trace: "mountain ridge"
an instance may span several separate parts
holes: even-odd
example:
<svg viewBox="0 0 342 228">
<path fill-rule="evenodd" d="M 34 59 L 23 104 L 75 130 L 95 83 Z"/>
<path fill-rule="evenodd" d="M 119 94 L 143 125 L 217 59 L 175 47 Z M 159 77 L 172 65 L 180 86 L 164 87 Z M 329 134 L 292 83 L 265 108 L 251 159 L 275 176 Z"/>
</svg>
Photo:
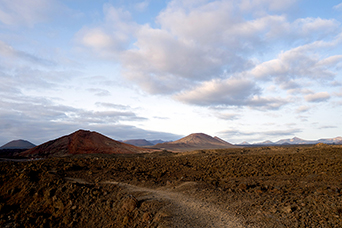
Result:
<svg viewBox="0 0 342 228">
<path fill-rule="evenodd" d="M 321 143 L 330 144 L 342 144 L 342 137 L 340 136 L 338 136 L 334 138 L 323 138 L 315 140 L 305 140 L 298 137 L 296 137 L 285 139 L 281 139 L 275 142 L 268 140 L 251 144 L 245 141 L 243 143 L 237 144 L 235 145 L 296 145 L 315 144 Z"/>
</svg>

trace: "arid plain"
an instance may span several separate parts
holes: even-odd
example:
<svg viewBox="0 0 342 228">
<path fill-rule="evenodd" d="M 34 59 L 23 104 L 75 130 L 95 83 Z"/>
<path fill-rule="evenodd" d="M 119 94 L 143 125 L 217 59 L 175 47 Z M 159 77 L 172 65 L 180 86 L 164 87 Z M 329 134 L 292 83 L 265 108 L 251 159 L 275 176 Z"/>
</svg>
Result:
<svg viewBox="0 0 342 228">
<path fill-rule="evenodd" d="M 0 227 L 7 227 L 222 227 L 342 227 L 342 146 L 318 144 L 301 146 L 281 146 L 244 148 L 234 147 L 226 149 L 197 150 L 185 152 L 162 151 L 120 154 L 81 154 L 53 156 L 47 156 L 43 159 L 1 162 L 0 175 Z"/>
</svg>

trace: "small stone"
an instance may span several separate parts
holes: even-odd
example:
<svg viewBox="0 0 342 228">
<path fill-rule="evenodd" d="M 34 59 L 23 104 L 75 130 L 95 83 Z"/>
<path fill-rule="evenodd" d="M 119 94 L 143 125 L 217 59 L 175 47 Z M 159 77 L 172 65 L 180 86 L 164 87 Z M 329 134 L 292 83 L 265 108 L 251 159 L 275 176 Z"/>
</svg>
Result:
<svg viewBox="0 0 342 228">
<path fill-rule="evenodd" d="M 292 211 L 292 207 L 291 206 L 287 206 L 283 208 L 283 211 L 286 213 L 291 213 Z"/>
<path fill-rule="evenodd" d="M 123 200 L 121 209 L 124 211 L 128 212 L 132 212 L 137 206 L 138 202 L 135 198 L 131 196 L 132 197 L 129 197 Z"/>
<path fill-rule="evenodd" d="M 151 220 L 151 214 L 147 212 L 145 213 L 144 213 L 142 218 L 142 222 L 149 222 L 147 221 Z"/>
</svg>

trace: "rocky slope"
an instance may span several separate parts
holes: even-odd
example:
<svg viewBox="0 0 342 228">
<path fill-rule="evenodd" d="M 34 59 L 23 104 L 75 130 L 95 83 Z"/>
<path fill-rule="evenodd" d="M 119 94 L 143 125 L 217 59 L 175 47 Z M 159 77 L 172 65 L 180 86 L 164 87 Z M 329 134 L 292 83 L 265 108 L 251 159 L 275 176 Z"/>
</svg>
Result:
<svg viewBox="0 0 342 228">
<path fill-rule="evenodd" d="M 107 154 L 131 154 L 144 152 L 148 152 L 149 150 L 120 142 L 107 137 L 101 134 L 100 133 L 82 130 L 79 130 L 69 135 L 64 136 L 54 140 L 49 141 L 24 152 L 20 153 L 20 156 L 29 157 L 35 157 L 64 156 L 68 155 L 96 153 Z"/>
</svg>

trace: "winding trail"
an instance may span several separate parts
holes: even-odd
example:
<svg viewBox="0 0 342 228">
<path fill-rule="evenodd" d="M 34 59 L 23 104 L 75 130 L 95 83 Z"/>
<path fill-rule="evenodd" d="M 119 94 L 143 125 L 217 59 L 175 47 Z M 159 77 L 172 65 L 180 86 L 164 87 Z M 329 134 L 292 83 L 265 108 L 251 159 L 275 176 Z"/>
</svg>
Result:
<svg viewBox="0 0 342 228">
<path fill-rule="evenodd" d="M 193 228 L 197 227 L 200 228 L 209 227 L 224 228 L 235 227 L 233 228 L 243 227 L 238 221 L 238 219 L 229 214 L 223 211 L 214 205 L 191 197 L 178 192 L 167 189 L 152 189 L 128 184 L 120 182 L 107 181 L 101 183 L 110 184 L 114 184 L 133 192 L 142 192 L 147 193 L 143 199 L 145 198 L 161 200 L 167 200 L 171 202 L 170 209 L 172 212 L 172 227 L 189 227 Z M 193 182 L 186 182 L 177 188 L 183 187 L 185 185 L 189 185 L 196 184 Z"/>
<path fill-rule="evenodd" d="M 105 181 L 100 184 L 113 184 L 124 188 L 129 192 L 141 192 L 145 194 L 137 200 L 152 199 L 170 202 L 167 209 L 171 214 L 171 223 L 169 227 L 196 228 L 203 228 L 207 227 L 214 228 L 236 228 L 243 227 L 237 218 L 229 214 L 229 211 L 224 211 L 213 204 L 199 200 L 179 192 L 178 191 L 184 188 L 190 188 L 195 186 L 196 182 L 186 182 L 171 189 L 166 187 L 155 189 L 137 186 L 121 182 L 109 181 Z M 65 178 L 71 182 L 84 183 L 89 183 L 82 179 L 70 178 Z"/>
</svg>

